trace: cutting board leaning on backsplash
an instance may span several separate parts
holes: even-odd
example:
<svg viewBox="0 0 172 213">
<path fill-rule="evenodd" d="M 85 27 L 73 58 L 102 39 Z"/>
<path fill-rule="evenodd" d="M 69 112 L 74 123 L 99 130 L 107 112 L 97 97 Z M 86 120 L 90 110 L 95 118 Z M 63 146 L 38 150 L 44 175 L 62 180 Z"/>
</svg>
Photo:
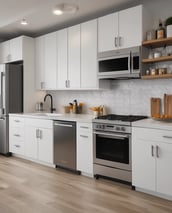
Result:
<svg viewBox="0 0 172 213">
<path fill-rule="evenodd" d="M 157 115 L 160 115 L 161 111 L 161 99 L 159 98 L 151 98 L 151 117 L 157 117 Z"/>
<path fill-rule="evenodd" d="M 164 94 L 164 114 L 170 117 L 172 117 L 172 95 Z"/>
</svg>

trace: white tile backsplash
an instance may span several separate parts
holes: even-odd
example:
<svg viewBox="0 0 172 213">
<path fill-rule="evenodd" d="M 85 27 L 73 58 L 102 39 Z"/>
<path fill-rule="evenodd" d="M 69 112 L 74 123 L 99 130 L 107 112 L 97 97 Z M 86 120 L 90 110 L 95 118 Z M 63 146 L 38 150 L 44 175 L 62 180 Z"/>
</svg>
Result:
<svg viewBox="0 0 172 213">
<path fill-rule="evenodd" d="M 62 105 L 68 105 L 69 102 L 73 102 L 74 99 L 76 99 L 80 102 L 84 102 L 83 113 L 93 113 L 88 109 L 93 106 L 105 105 L 108 113 L 129 114 L 150 115 L 150 97 L 159 97 L 163 99 L 163 93 L 172 94 L 172 79 L 166 79 L 144 80 L 136 79 L 134 80 L 117 80 L 111 81 L 112 86 L 110 90 L 98 91 L 56 91 L 50 92 L 53 96 L 54 100 L 54 104 L 58 112 L 62 112 Z"/>
</svg>

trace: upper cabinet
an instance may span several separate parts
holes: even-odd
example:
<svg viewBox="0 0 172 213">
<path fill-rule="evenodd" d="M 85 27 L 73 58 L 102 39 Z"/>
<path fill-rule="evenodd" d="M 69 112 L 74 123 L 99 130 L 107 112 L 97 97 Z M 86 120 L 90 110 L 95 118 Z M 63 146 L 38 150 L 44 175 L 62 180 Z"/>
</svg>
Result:
<svg viewBox="0 0 172 213">
<path fill-rule="evenodd" d="M 98 19 L 98 52 L 101 52 L 114 50 L 123 48 L 127 48 L 137 46 L 141 46 L 142 38 L 143 40 L 142 21 L 142 6 L 140 5 L 135 7 L 134 7 L 118 12 L 102 17 Z"/>
<path fill-rule="evenodd" d="M 80 51 L 81 46 L 80 37 L 80 25 L 76 25 L 69 28 L 68 29 L 68 83 L 67 87 L 70 88 L 80 88 Z"/>
<path fill-rule="evenodd" d="M 57 38 L 57 34 L 55 31 L 54 33 L 50 33 L 40 37 L 36 38 L 35 43 L 36 62 L 35 66 L 36 70 L 36 88 L 45 90 L 46 89 L 55 89 L 57 88 L 56 84 L 57 82 L 56 81 L 57 61 L 57 50 L 56 46 Z"/>
<path fill-rule="evenodd" d="M 23 60 L 23 36 L 22 36 L 20 37 L 19 37 L 9 40 L 5 42 L 2 42 L 0 45 L 0 62 L 3 63 L 13 62 Z"/>
<path fill-rule="evenodd" d="M 85 89 L 88 88 L 98 88 L 97 71 L 98 67 L 97 62 L 97 18 L 96 20 L 92 20 L 81 24 L 81 88 Z"/>
</svg>

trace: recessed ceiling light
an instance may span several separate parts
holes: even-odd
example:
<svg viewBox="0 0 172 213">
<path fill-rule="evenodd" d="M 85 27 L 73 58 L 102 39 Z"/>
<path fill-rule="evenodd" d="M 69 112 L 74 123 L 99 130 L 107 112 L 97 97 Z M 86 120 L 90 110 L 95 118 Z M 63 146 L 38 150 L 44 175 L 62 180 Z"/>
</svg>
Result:
<svg viewBox="0 0 172 213">
<path fill-rule="evenodd" d="M 79 8 L 77 5 L 64 3 L 65 4 L 56 5 L 54 9 L 53 8 L 53 13 L 56 15 L 61 15 L 65 13 L 76 13 Z"/>
<path fill-rule="evenodd" d="M 21 25 L 28 25 L 28 21 L 27 23 L 26 19 L 22 19 L 21 21 Z"/>
</svg>

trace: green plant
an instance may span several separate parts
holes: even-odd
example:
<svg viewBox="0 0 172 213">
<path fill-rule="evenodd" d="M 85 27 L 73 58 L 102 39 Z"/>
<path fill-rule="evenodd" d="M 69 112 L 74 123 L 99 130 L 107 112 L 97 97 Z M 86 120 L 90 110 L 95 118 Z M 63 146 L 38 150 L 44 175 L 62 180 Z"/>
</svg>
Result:
<svg viewBox="0 0 172 213">
<path fill-rule="evenodd" d="M 165 26 L 172 25 L 172 17 L 170 17 L 166 19 L 165 22 Z"/>
</svg>

